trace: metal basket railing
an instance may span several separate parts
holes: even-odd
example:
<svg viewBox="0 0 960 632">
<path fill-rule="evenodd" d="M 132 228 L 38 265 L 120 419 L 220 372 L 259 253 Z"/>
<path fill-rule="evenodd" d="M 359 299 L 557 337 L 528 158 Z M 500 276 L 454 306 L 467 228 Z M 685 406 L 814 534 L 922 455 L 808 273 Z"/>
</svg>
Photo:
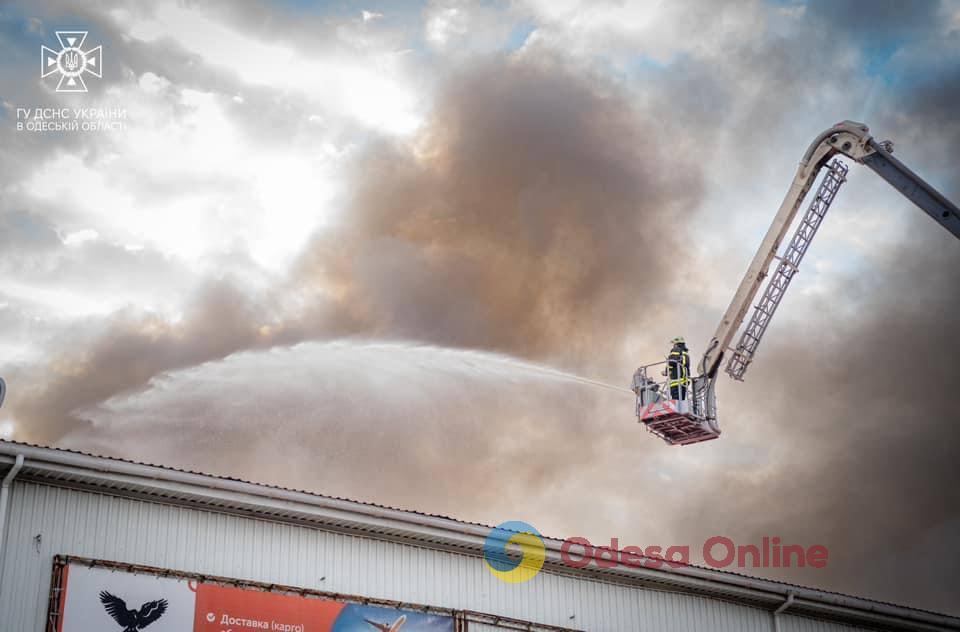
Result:
<svg viewBox="0 0 960 632">
<path fill-rule="evenodd" d="M 669 370 L 670 360 L 666 360 L 642 366 L 634 373 L 632 390 L 636 393 L 638 410 L 642 406 L 668 399 L 676 399 L 671 396 Z M 713 389 L 713 382 L 705 376 L 691 377 L 689 385 L 681 390 L 680 395 L 686 395 L 681 400 L 689 402 L 694 415 L 699 418 L 712 420 L 716 419 L 716 404 Z M 656 371 L 656 367 L 664 367 Z"/>
</svg>

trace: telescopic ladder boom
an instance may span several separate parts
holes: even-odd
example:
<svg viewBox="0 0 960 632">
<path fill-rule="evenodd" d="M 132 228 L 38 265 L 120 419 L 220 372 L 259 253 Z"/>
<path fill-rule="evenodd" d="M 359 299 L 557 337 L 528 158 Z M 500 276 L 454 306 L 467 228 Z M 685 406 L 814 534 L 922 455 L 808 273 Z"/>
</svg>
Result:
<svg viewBox="0 0 960 632">
<path fill-rule="evenodd" d="M 762 337 L 795 274 L 799 271 L 799 266 L 817 231 L 847 174 L 849 168 L 835 157 L 828 167 L 815 196 L 798 226 L 784 254 L 778 258 L 779 262 L 749 320 L 741 335 L 740 340 L 726 367 L 726 371 L 732 378 L 741 381 L 756 351 Z"/>
<path fill-rule="evenodd" d="M 892 156 L 892 142 L 875 142 L 865 124 L 844 121 L 818 135 L 803 156 L 791 186 L 722 319 L 700 362 L 698 375 L 678 395 L 669 379 L 660 382 L 654 369 L 664 362 L 639 367 L 634 376 L 633 389 L 637 396 L 637 416 L 649 431 L 672 445 L 685 445 L 717 438 L 720 434 L 717 416 L 715 388 L 718 370 L 727 351 L 733 351 L 725 370 L 735 379 L 742 380 L 770 323 L 841 184 L 845 181 L 848 167 L 833 156 L 842 155 L 869 167 L 956 237 L 960 238 L 960 209 Z M 776 255 L 806 195 L 825 166 L 827 170 L 815 196 L 782 256 Z M 763 282 L 774 259 L 779 261 L 735 349 L 730 346 Z"/>
<path fill-rule="evenodd" d="M 954 235 L 960 239 L 960 209 L 899 161 L 892 156 L 892 142 L 875 142 L 865 124 L 849 121 L 844 121 L 818 135 L 805 153 L 789 190 L 707 348 L 699 366 L 701 374 L 715 380 L 721 362 L 759 289 L 786 233 L 793 221 L 802 202 L 820 171 L 832 157 L 839 154 L 869 167 Z M 754 327 L 739 343 L 728 369 L 735 378 L 739 379 L 754 356 L 759 340 L 769 323 L 772 312 L 781 299 L 787 284 L 771 289 L 772 301 L 762 301 L 758 307 L 761 311 L 751 322 Z M 819 211 L 816 199 L 806 218 Z M 795 238 L 804 240 L 802 225 Z M 799 254 L 789 249 L 785 258 Z M 775 277 L 774 282 L 781 283 L 786 279 Z M 829 173 L 825 183 L 833 184 Z M 791 277 L 795 270 L 785 273 Z"/>
</svg>

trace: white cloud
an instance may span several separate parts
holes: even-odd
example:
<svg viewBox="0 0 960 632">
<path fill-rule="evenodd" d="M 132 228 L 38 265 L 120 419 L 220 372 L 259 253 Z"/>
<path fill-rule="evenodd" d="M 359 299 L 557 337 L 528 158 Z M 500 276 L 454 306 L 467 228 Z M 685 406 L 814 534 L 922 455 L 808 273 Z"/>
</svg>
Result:
<svg viewBox="0 0 960 632">
<path fill-rule="evenodd" d="M 25 303 L 42 308 L 45 313 L 57 316 L 64 315 L 78 317 L 97 315 L 105 316 L 124 304 L 125 298 L 115 296 L 105 301 L 103 296 L 93 291 L 95 285 L 91 279 L 90 287 L 42 287 L 36 284 L 21 283 L 11 277 L 4 277 L 2 281 L 4 294 L 21 304 Z"/>
<path fill-rule="evenodd" d="M 776 9 L 778 13 L 792 19 L 801 19 L 806 13 L 806 4 L 795 4 L 779 7 Z"/>
<path fill-rule="evenodd" d="M 64 243 L 77 244 L 99 236 L 112 243 L 149 248 L 185 261 L 202 273 L 207 259 L 238 250 L 249 253 L 260 266 L 280 272 L 331 212 L 329 206 L 337 190 L 335 172 L 339 155 L 324 144 L 317 147 L 265 148 L 227 115 L 232 99 L 214 93 L 171 87 L 163 94 L 151 91 L 146 97 L 133 87 L 117 89 L 112 98 L 130 105 L 130 120 L 126 130 L 111 137 L 111 151 L 90 162 L 75 155 L 58 155 L 40 164 L 23 186 L 24 194 L 57 210 L 48 218 L 69 233 Z"/>
<path fill-rule="evenodd" d="M 525 0 L 516 9 L 519 14 L 529 14 L 537 25 L 536 36 L 529 39 L 524 48 L 543 47 L 589 64 L 601 59 L 606 68 L 628 66 L 641 57 L 657 63 L 667 63 L 682 54 L 698 57 L 709 57 L 720 54 L 732 44 L 740 43 L 746 38 L 756 39 L 764 30 L 764 9 L 751 3 L 695 3 L 655 0 L 609 3 L 598 3 L 585 0 Z"/>
<path fill-rule="evenodd" d="M 167 89 L 170 85 L 170 81 L 164 77 L 159 76 L 151 72 L 145 72 L 140 78 L 138 83 L 141 89 L 148 93 L 158 93 Z"/>
<path fill-rule="evenodd" d="M 321 57 L 312 51 L 299 50 L 289 44 L 262 41 L 202 12 L 200 8 L 166 4 L 159 7 L 151 18 L 117 14 L 127 32 L 135 38 L 149 42 L 168 37 L 206 62 L 232 73 L 247 83 L 303 95 L 339 116 L 351 119 L 371 128 L 396 134 L 409 134 L 422 123 L 421 106 L 404 70 L 396 61 L 401 57 L 390 50 L 332 52 Z"/>
<path fill-rule="evenodd" d="M 427 40 L 442 47 L 453 37 L 467 33 L 467 21 L 465 12 L 456 7 L 442 7 L 433 11 L 427 20 L 425 31 Z"/>
<path fill-rule="evenodd" d="M 99 237 L 99 233 L 95 230 L 91 229 L 84 229 L 67 234 L 62 240 L 65 245 L 75 245 L 90 241 L 95 240 Z"/>
<path fill-rule="evenodd" d="M 469 53 L 491 51 L 502 47 L 506 42 L 513 24 L 513 15 L 495 7 L 453 0 L 436 0 L 428 5 L 424 12 L 424 38 L 433 48 L 449 55 L 460 53 Z"/>
<path fill-rule="evenodd" d="M 960 7 L 956 7 L 949 16 L 949 21 L 947 29 L 947 33 L 952 33 L 956 31 L 960 31 Z"/>
</svg>

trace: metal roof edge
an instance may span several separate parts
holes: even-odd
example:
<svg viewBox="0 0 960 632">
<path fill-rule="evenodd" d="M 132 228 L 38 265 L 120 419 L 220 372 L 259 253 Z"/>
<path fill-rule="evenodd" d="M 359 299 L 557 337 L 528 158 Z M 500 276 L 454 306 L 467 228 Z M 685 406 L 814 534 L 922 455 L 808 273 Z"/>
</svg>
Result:
<svg viewBox="0 0 960 632">
<path fill-rule="evenodd" d="M 67 450 L 0 440 L 0 463 L 12 463 L 18 453 L 25 457 L 23 476 L 37 478 L 51 484 L 66 483 L 117 494 L 134 488 L 157 500 L 198 505 L 215 510 L 237 510 L 272 520 L 314 523 L 329 530 L 362 533 L 369 537 L 408 541 L 427 548 L 452 549 L 480 556 L 491 527 L 449 518 L 204 474 Z M 775 609 L 793 594 L 794 598 L 788 614 L 816 614 L 852 622 L 889 626 L 907 630 L 960 629 L 959 617 L 769 580 L 695 566 L 668 569 L 618 566 L 614 571 L 591 566 L 576 570 L 560 561 L 561 540 L 545 537 L 547 566 L 552 571 L 598 581 L 655 585 Z"/>
</svg>

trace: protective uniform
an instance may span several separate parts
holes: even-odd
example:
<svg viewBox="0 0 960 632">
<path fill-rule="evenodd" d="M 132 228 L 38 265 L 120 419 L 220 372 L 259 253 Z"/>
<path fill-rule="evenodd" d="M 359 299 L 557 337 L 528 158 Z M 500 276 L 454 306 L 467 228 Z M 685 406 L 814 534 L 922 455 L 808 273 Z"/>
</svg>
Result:
<svg viewBox="0 0 960 632">
<path fill-rule="evenodd" d="M 672 339 L 673 346 L 668 357 L 668 374 L 669 380 L 668 384 L 671 399 L 686 399 L 687 395 L 687 390 L 690 384 L 690 362 L 688 350 L 682 337 Z"/>
</svg>

